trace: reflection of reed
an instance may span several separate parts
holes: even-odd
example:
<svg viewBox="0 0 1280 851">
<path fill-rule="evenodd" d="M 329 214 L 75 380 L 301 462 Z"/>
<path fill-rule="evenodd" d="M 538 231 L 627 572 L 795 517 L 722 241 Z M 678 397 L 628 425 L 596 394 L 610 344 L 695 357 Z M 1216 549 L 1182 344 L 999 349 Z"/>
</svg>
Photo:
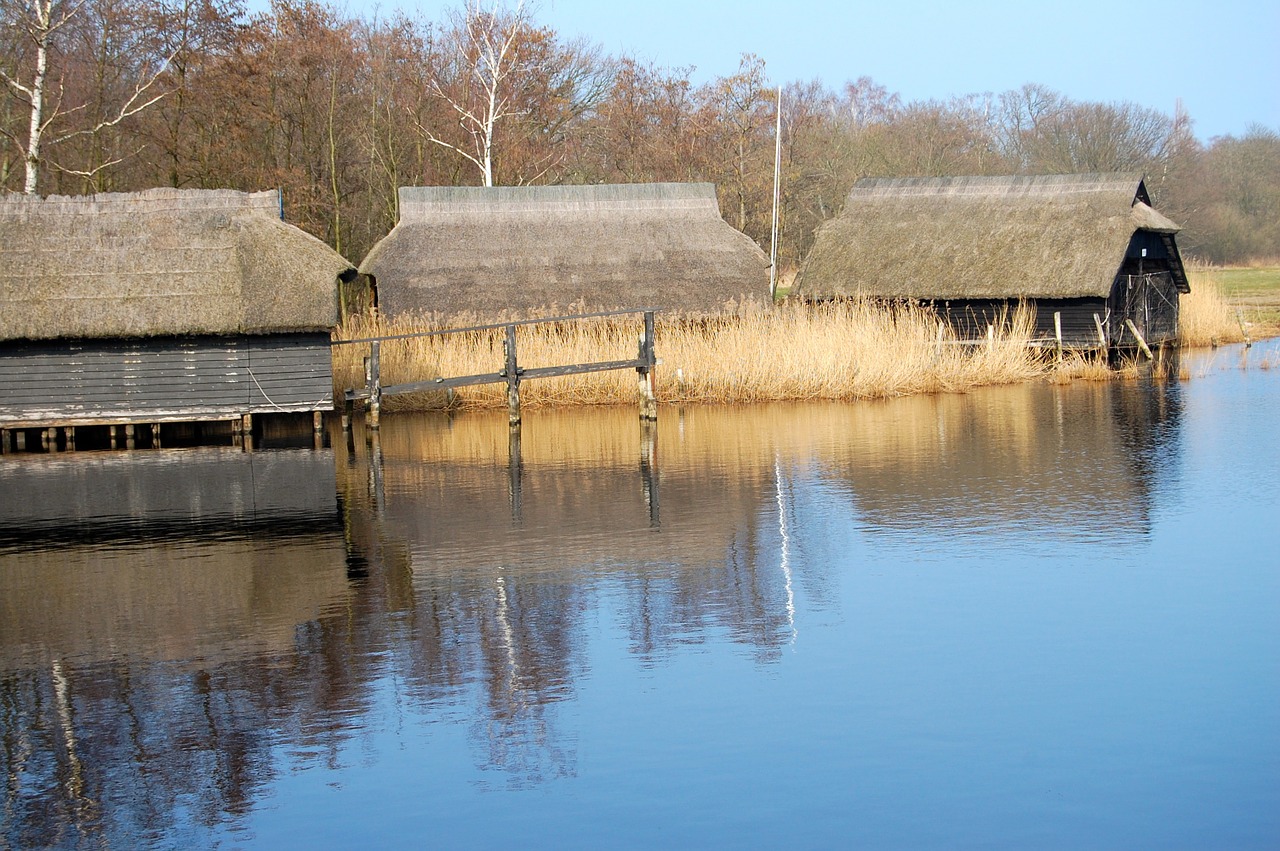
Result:
<svg viewBox="0 0 1280 851">
<path fill-rule="evenodd" d="M 516 559 L 521 581 L 599 573 L 604 565 L 672 565 L 676 574 L 723 564 L 745 530 L 758 531 L 760 510 L 784 494 L 782 469 L 813 469 L 850 490 L 851 503 L 873 527 L 910 528 L 926 522 L 1110 535 L 1145 528 L 1153 477 L 1160 454 L 1139 446 L 1177 429 L 1177 386 L 1127 382 L 1013 386 L 960 395 L 941 395 L 859 403 L 690 408 L 667 415 L 643 439 L 633 411 L 608 409 L 534 413 L 521 433 L 519 523 L 512 524 L 506 499 L 495 498 L 510 450 L 508 425 L 501 415 L 409 416 L 389 420 L 381 436 L 391 497 L 386 521 L 412 549 L 415 574 L 454 573 Z M 775 524 L 788 577 L 790 547 L 784 512 Z M 654 487 L 661 491 L 661 523 L 641 523 L 652 514 Z M 640 482 L 634 474 L 640 456 Z"/>
</svg>

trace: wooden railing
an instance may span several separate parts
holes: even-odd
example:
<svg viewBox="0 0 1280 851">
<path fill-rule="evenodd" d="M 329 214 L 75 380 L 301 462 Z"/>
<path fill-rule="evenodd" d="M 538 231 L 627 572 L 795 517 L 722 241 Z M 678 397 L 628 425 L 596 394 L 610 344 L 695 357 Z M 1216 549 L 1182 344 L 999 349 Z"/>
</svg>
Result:
<svg viewBox="0 0 1280 851">
<path fill-rule="evenodd" d="M 520 385 L 523 380 L 634 368 L 639 376 L 640 417 L 646 420 L 657 420 L 654 372 L 657 362 L 654 346 L 655 313 L 661 308 L 638 308 L 538 319 L 521 320 L 494 324 L 337 341 L 333 345 L 369 344 L 370 352 L 365 361 L 365 387 L 346 390 L 344 425 L 349 425 L 351 412 L 357 399 L 367 401 L 368 425 L 375 430 L 380 426 L 381 399 L 385 396 L 433 390 L 448 390 L 466 386 L 506 382 L 509 420 L 514 427 L 520 423 Z M 516 328 L 523 326 L 565 322 L 633 314 L 643 314 L 643 330 L 636 358 L 620 360 L 530 368 L 520 367 L 518 359 Z M 494 330 L 502 330 L 504 335 L 504 365 L 495 372 L 464 376 L 444 377 L 384 386 L 381 381 L 381 344 L 387 341 Z"/>
</svg>

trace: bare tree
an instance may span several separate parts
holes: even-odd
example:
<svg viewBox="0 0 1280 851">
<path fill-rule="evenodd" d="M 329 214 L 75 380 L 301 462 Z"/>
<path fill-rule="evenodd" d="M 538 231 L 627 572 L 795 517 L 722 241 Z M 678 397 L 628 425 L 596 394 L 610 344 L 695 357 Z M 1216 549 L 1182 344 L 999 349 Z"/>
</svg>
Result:
<svg viewBox="0 0 1280 851">
<path fill-rule="evenodd" d="M 736 74 L 714 80 L 707 90 L 716 125 L 720 130 L 717 147 L 726 189 L 733 201 L 735 227 L 760 239 L 768 234 L 762 216 L 769 205 L 766 199 L 771 183 L 772 121 L 775 115 L 770 89 L 766 77 L 764 60 L 753 54 L 743 54 Z"/>
<path fill-rule="evenodd" d="M 431 129 L 418 125 L 431 142 L 453 150 L 467 159 L 479 169 L 485 186 L 493 186 L 493 166 L 495 131 L 500 121 L 521 113 L 512 91 L 512 81 L 525 70 L 525 60 L 521 53 L 521 39 L 529 23 L 523 0 L 518 0 L 513 10 L 507 11 L 496 1 L 487 9 L 482 9 L 478 0 L 470 2 L 448 36 L 452 49 L 448 80 L 442 80 L 438 73 L 433 80 L 433 92 L 448 103 L 456 115 L 457 123 L 470 141 L 456 144 L 438 136 Z"/>
<path fill-rule="evenodd" d="M 23 190 L 26 194 L 36 194 L 45 149 L 77 137 L 97 134 L 144 110 L 164 97 L 165 92 L 152 90 L 156 82 L 167 66 L 172 54 L 153 67 L 144 61 L 132 90 L 118 107 L 107 115 L 86 125 L 50 132 L 56 121 L 87 110 L 85 102 L 69 108 L 64 105 L 65 79 L 51 64 L 61 38 L 89 0 L 9 0 L 7 14 L 0 18 L 6 26 L 17 29 L 32 52 L 30 69 L 25 75 L 17 65 L 10 71 L 0 66 L 0 79 L 28 110 L 27 133 L 24 141 L 7 129 L 6 134 L 23 152 L 25 167 Z M 89 177 L 121 160 L 117 158 L 81 170 L 63 169 L 71 173 Z M 56 92 L 50 89 L 56 78 Z"/>
</svg>

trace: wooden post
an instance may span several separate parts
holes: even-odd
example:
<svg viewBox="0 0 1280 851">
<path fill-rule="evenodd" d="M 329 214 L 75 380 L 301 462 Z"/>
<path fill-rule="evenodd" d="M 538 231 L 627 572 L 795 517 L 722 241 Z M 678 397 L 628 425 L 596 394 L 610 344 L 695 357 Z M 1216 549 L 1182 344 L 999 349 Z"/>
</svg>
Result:
<svg viewBox="0 0 1280 851">
<path fill-rule="evenodd" d="M 7 429 L 0 429 L 0 454 L 7 454 L 10 450 L 10 431 Z"/>
<path fill-rule="evenodd" d="M 644 314 L 644 335 L 640 341 L 639 359 L 643 361 L 644 365 L 636 368 L 639 375 L 640 401 L 640 416 L 642 420 L 653 421 L 657 420 L 657 406 L 655 385 L 656 375 L 656 358 L 654 346 L 655 326 L 654 312 L 647 310 Z"/>
<path fill-rule="evenodd" d="M 254 447 L 252 434 L 253 430 L 253 418 L 251 413 L 242 414 L 242 446 L 245 451 L 252 452 Z"/>
<path fill-rule="evenodd" d="M 1108 346 L 1106 333 L 1100 317 L 1097 313 L 1093 313 L 1093 317 L 1098 335 L 1101 349 L 1106 350 Z"/>
<path fill-rule="evenodd" d="M 366 433 L 369 449 L 369 470 L 371 495 L 376 517 L 380 520 L 383 518 L 385 510 L 385 488 L 383 455 L 380 440 L 380 431 L 371 430 Z"/>
<path fill-rule="evenodd" d="M 75 451 L 75 440 L 76 430 L 74 426 L 67 426 L 64 430 L 66 449 L 69 451 Z"/>
<path fill-rule="evenodd" d="M 1245 344 L 1245 348 L 1250 348 L 1252 344 L 1246 323 L 1243 317 L 1242 311 L 1240 308 L 1236 308 L 1236 315 L 1238 323 L 1241 329 Z"/>
<path fill-rule="evenodd" d="M 523 466 L 522 461 L 521 428 L 518 423 L 510 426 L 509 431 L 509 464 L 508 468 L 509 478 L 509 497 L 512 520 L 518 522 L 522 519 L 523 513 L 522 480 Z"/>
<path fill-rule="evenodd" d="M 118 448 L 118 442 L 119 426 L 114 424 L 109 426 L 109 445 L 110 449 L 114 450 Z"/>
<path fill-rule="evenodd" d="M 136 428 L 134 424 L 129 423 L 125 425 L 126 445 L 126 449 L 133 450 L 136 446 Z"/>
<path fill-rule="evenodd" d="M 15 447 L 16 451 L 26 451 L 26 431 L 21 429 L 16 432 L 15 439 Z"/>
<path fill-rule="evenodd" d="M 642 420 L 641 427 L 640 468 L 644 498 L 648 508 L 650 528 L 660 528 L 659 491 L 659 478 L 657 474 L 657 422 L 650 420 Z"/>
<path fill-rule="evenodd" d="M 521 421 L 519 387 L 520 379 L 517 355 L 515 329 L 515 325 L 506 325 L 505 330 L 504 350 L 505 354 L 505 367 L 503 373 L 507 381 L 509 424 L 517 427 Z"/>
<path fill-rule="evenodd" d="M 1131 319 L 1126 319 L 1125 324 L 1138 342 L 1140 348 L 1150 361 L 1154 359 L 1152 352 L 1135 325 Z"/>
<path fill-rule="evenodd" d="M 1063 355 L 1063 341 L 1061 323 L 1061 312 L 1054 312 L 1054 319 L 1055 335 L 1058 361 L 1061 362 Z"/>
<path fill-rule="evenodd" d="M 374 430 L 380 429 L 381 389 L 380 366 L 380 341 L 375 340 L 371 343 L 370 356 L 367 362 L 367 384 L 369 395 L 369 427 Z"/>
<path fill-rule="evenodd" d="M 161 444 L 160 423 L 153 423 L 151 427 L 152 449 L 158 449 L 162 448 Z"/>
<path fill-rule="evenodd" d="M 50 451 L 56 452 L 57 448 L 56 428 L 47 428 L 42 430 L 42 449 Z"/>
</svg>

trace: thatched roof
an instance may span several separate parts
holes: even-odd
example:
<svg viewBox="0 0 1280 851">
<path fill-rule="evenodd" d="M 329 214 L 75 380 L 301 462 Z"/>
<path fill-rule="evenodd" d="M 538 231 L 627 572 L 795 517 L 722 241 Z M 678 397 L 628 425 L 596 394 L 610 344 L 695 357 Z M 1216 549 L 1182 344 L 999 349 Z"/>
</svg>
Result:
<svg viewBox="0 0 1280 851">
<path fill-rule="evenodd" d="M 0 340 L 250 333 L 326 329 L 337 323 L 337 280 L 351 265 L 319 240 L 280 220 L 280 199 L 277 191 L 250 194 L 226 190 L 154 189 L 139 193 L 39 199 L 25 196 L 0 196 Z"/>
<path fill-rule="evenodd" d="M 594 309 L 657 307 L 695 312 L 718 312 L 729 302 L 747 296 L 768 298 L 768 259 L 758 245 L 721 219 L 713 185 L 704 183 L 584 186 L 400 188 L 400 224 L 367 255 L 359 271 L 375 276 L 382 310 L 392 316 L 410 311 L 497 314 L 582 302 Z"/>
<path fill-rule="evenodd" d="M 1172 234 L 1180 228 L 1151 208 L 1141 177 L 1136 174 L 1082 174 L 1049 176 L 864 179 L 854 184 L 841 215 L 821 226 L 792 292 L 809 299 L 859 294 L 885 298 L 968 299 L 1106 297 L 1134 233 L 1140 229 Z"/>
</svg>

